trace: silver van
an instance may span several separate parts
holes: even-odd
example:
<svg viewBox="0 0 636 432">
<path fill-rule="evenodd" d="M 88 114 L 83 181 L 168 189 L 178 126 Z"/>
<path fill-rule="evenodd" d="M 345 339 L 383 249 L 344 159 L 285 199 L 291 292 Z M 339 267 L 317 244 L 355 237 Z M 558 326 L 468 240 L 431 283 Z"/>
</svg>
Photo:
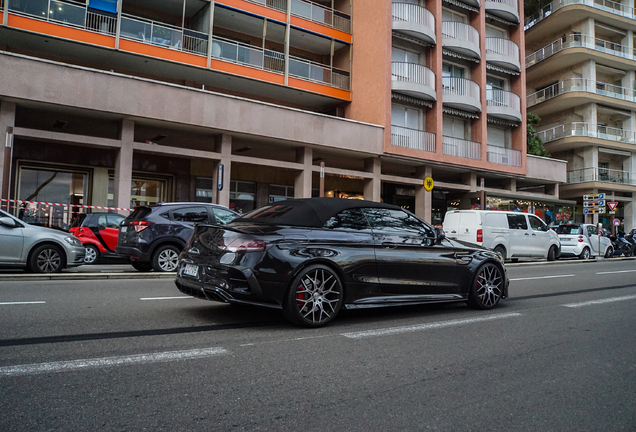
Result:
<svg viewBox="0 0 636 432">
<path fill-rule="evenodd" d="M 506 259 L 515 261 L 519 258 L 545 258 L 550 261 L 560 258 L 561 245 L 557 234 L 552 230 L 538 217 L 534 215 L 520 212 L 507 211 L 451 210 L 446 213 L 443 223 L 444 234 L 449 238 L 476 244 L 493 250 L 499 253 Z"/>
</svg>

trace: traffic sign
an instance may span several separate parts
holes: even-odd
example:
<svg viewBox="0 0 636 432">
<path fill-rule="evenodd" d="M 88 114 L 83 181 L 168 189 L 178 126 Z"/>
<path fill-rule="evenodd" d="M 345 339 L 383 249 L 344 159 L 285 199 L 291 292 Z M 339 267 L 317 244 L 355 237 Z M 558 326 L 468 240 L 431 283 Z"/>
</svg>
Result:
<svg viewBox="0 0 636 432">
<path fill-rule="evenodd" d="M 618 202 L 607 202 L 607 205 L 611 211 L 614 211 L 616 208 L 618 204 Z"/>
<path fill-rule="evenodd" d="M 600 194 L 595 194 L 583 195 L 583 199 L 584 201 L 595 200 L 601 200 L 605 199 L 605 194 L 603 193 L 598 193 Z"/>
<path fill-rule="evenodd" d="M 584 201 L 583 203 L 584 207 L 592 208 L 596 207 L 600 207 L 605 206 L 606 203 L 605 200 L 593 200 L 589 201 Z"/>
<path fill-rule="evenodd" d="M 597 214 L 606 213 L 606 208 L 604 207 L 600 207 L 598 208 L 583 208 L 583 214 Z"/>
<path fill-rule="evenodd" d="M 620 219 L 616 218 L 612 220 L 614 221 L 613 222 L 614 226 L 620 226 L 621 222 Z"/>
</svg>

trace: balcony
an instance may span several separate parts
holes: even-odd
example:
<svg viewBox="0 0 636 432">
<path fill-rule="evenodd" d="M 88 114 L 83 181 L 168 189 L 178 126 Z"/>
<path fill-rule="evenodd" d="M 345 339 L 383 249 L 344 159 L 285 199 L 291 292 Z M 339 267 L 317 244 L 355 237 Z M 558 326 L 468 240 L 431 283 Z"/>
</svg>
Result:
<svg viewBox="0 0 636 432">
<path fill-rule="evenodd" d="M 347 33 L 351 33 L 351 20 L 349 15 L 332 8 L 326 7 L 319 4 L 304 0 L 291 0 L 291 15 L 297 16 Z M 269 4 L 276 4 L 280 6 L 283 2 L 279 0 L 264 0 Z M 286 11 L 286 2 L 283 10 Z"/>
<path fill-rule="evenodd" d="M 465 23 L 454 21 L 442 21 L 442 43 L 443 47 L 468 57 L 480 59 L 481 55 L 479 40 L 479 33 L 475 28 Z"/>
<path fill-rule="evenodd" d="M 435 26 L 435 18 L 432 13 L 425 8 L 416 4 L 396 2 L 392 2 L 392 29 L 397 32 L 402 33 L 416 39 L 432 44 L 436 44 Z"/>
<path fill-rule="evenodd" d="M 588 137 L 617 142 L 632 144 L 636 144 L 636 132 L 615 128 L 580 122 L 574 122 L 556 126 L 551 128 L 536 132 L 545 144 L 546 143 L 568 137 Z"/>
<path fill-rule="evenodd" d="M 582 78 L 572 78 L 560 82 L 532 94 L 527 97 L 527 106 L 530 107 L 564 94 L 572 92 L 587 92 L 593 94 L 605 96 L 623 101 L 634 102 L 635 90 L 622 87 L 611 84 L 599 82 Z"/>
<path fill-rule="evenodd" d="M 628 47 L 608 41 L 594 38 L 589 36 L 577 34 L 571 34 L 559 39 L 527 56 L 525 60 L 526 67 L 528 68 L 565 49 L 581 47 L 612 55 L 620 58 L 635 59 L 634 52 L 629 52 Z"/>
<path fill-rule="evenodd" d="M 485 38 L 486 48 L 486 61 L 489 63 L 518 72 L 521 72 L 520 57 L 520 53 L 518 45 L 509 39 L 490 37 Z"/>
<path fill-rule="evenodd" d="M 435 134 L 429 132 L 392 125 L 391 128 L 391 145 L 430 152 L 435 152 Z"/>
<path fill-rule="evenodd" d="M 452 106 L 464 110 L 481 112 L 482 108 L 480 98 L 480 86 L 476 83 L 468 79 L 453 77 L 442 77 L 443 96 L 442 100 L 444 105 Z"/>
<path fill-rule="evenodd" d="M 435 87 L 435 73 L 427 67 L 418 64 L 401 62 L 392 62 L 392 75 L 391 90 L 396 92 L 405 94 L 422 99 L 435 101 L 437 98 Z"/>
<path fill-rule="evenodd" d="M 636 186 L 636 180 L 632 174 L 628 171 L 624 171 L 604 168 L 591 167 L 577 170 L 568 171 L 567 176 L 567 183 L 574 183 L 597 182 L 605 182 L 609 183 Z"/>
<path fill-rule="evenodd" d="M 480 143 L 456 138 L 447 136 L 443 136 L 442 140 L 443 144 L 443 154 L 464 158 L 476 160 L 481 160 L 481 147 Z"/>
<path fill-rule="evenodd" d="M 521 152 L 518 150 L 490 145 L 487 145 L 487 158 L 488 162 L 505 165 L 519 167 L 521 166 Z"/>
<path fill-rule="evenodd" d="M 329 66 L 303 59 L 289 56 L 289 75 L 301 79 L 327 85 L 345 90 L 350 90 L 350 76 L 348 72 L 338 70 Z"/>
<path fill-rule="evenodd" d="M 487 12 L 504 19 L 516 23 L 520 23 L 520 18 L 518 8 L 517 0 L 485 0 L 484 6 Z"/>
<path fill-rule="evenodd" d="M 571 5 L 579 5 L 586 6 L 612 14 L 621 17 L 629 18 L 633 19 L 636 18 L 635 12 L 633 8 L 620 3 L 607 0 L 555 0 L 541 9 L 539 12 L 525 19 L 524 24 L 524 30 L 527 30 L 540 22 L 555 12 L 564 7 Z"/>
<path fill-rule="evenodd" d="M 520 101 L 520 97 L 516 94 L 508 91 L 493 89 L 489 89 L 486 91 L 487 103 L 487 115 L 498 118 L 514 121 L 521 122 L 522 118 Z"/>
<path fill-rule="evenodd" d="M 476 8 L 480 8 L 480 1 L 478 0 L 457 0 L 460 1 L 460 2 Z"/>
<path fill-rule="evenodd" d="M 202 56 L 207 56 L 208 34 L 192 30 L 160 23 L 154 21 L 123 14 L 121 16 L 120 33 L 121 38 L 164 47 L 178 50 Z"/>
</svg>

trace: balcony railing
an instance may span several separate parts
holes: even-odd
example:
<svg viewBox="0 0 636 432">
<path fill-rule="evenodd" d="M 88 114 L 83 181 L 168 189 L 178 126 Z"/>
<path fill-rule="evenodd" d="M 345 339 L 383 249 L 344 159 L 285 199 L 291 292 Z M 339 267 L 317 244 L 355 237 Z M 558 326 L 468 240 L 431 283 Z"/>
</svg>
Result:
<svg viewBox="0 0 636 432">
<path fill-rule="evenodd" d="M 412 63 L 400 62 L 392 62 L 392 81 L 406 81 L 428 86 L 435 90 L 435 73 L 430 69 L 422 65 Z"/>
<path fill-rule="evenodd" d="M 346 90 L 350 90 L 350 77 L 348 73 L 344 71 L 338 71 L 327 65 L 320 64 L 315 62 L 290 56 L 289 59 L 289 75 L 306 80 L 328 85 Z"/>
<path fill-rule="evenodd" d="M 528 107 L 532 106 L 550 99 L 562 94 L 579 91 L 592 93 L 606 96 L 617 99 L 634 102 L 635 98 L 635 90 L 622 87 L 611 84 L 599 82 L 582 78 L 572 78 L 555 84 L 532 94 L 527 97 L 527 103 Z"/>
<path fill-rule="evenodd" d="M 122 14 L 120 26 L 120 37 L 123 38 L 179 50 L 203 56 L 207 56 L 208 35 L 207 34 L 187 29 L 133 16 Z"/>
<path fill-rule="evenodd" d="M 420 150 L 430 152 L 435 152 L 435 134 L 429 132 L 392 125 L 391 128 L 391 144 L 397 146 Z"/>
<path fill-rule="evenodd" d="M 282 12 L 286 12 L 287 8 L 287 0 L 245 0 L 247 1 L 265 6 L 269 8 L 277 10 Z"/>
<path fill-rule="evenodd" d="M 512 92 L 503 90 L 493 89 L 487 89 L 486 93 L 487 101 L 487 106 L 505 107 L 516 111 L 521 111 L 520 97 L 516 94 Z"/>
<path fill-rule="evenodd" d="M 415 4 L 410 3 L 392 2 L 392 20 L 398 20 L 412 22 L 425 26 L 434 30 L 435 28 L 435 17 L 430 11 L 423 7 Z"/>
<path fill-rule="evenodd" d="M 447 136 L 442 136 L 443 150 L 443 154 L 476 160 L 481 160 L 481 147 L 480 143 Z"/>
<path fill-rule="evenodd" d="M 470 97 L 479 101 L 480 99 L 480 87 L 477 83 L 465 78 L 451 77 L 443 77 L 442 80 L 443 94 L 448 94 L 453 95 Z"/>
<path fill-rule="evenodd" d="M 551 128 L 536 132 L 538 136 L 545 143 L 572 136 L 579 137 L 589 137 L 625 143 L 636 144 L 636 132 L 621 129 L 598 125 L 580 122 L 574 122 L 556 126 Z"/>
<path fill-rule="evenodd" d="M 467 41 L 473 44 L 479 45 L 479 34 L 477 30 L 473 27 L 467 24 L 461 22 L 453 21 L 442 21 L 442 35 L 445 37 Z"/>
<path fill-rule="evenodd" d="M 559 39 L 527 56 L 526 59 L 526 67 L 529 67 L 567 48 L 582 47 L 613 55 L 624 58 L 634 58 L 634 53 L 630 53 L 627 47 L 616 43 L 579 34 L 570 34 Z"/>
<path fill-rule="evenodd" d="M 486 49 L 486 53 L 490 52 L 493 53 L 507 56 L 512 57 L 515 59 L 519 59 L 520 52 L 519 47 L 516 43 L 508 39 L 503 38 L 491 37 L 486 37 L 485 39 Z"/>
<path fill-rule="evenodd" d="M 245 44 L 215 36 L 212 40 L 212 57 L 221 60 L 239 64 L 273 72 L 284 73 L 284 54 L 270 50 L 265 50 Z"/>
<path fill-rule="evenodd" d="M 636 185 L 636 180 L 631 172 L 604 168 L 591 167 L 577 170 L 568 171 L 567 176 L 567 183 L 580 183 L 596 181 L 630 185 Z"/>
<path fill-rule="evenodd" d="M 297 16 L 308 19 L 308 20 L 329 26 L 342 31 L 349 33 L 351 32 L 351 21 L 348 15 L 345 14 L 333 9 L 325 7 L 319 4 L 304 0 L 291 0 L 291 14 Z"/>
<path fill-rule="evenodd" d="M 487 158 L 488 162 L 517 167 L 521 166 L 521 152 L 518 150 L 495 146 L 493 145 L 487 145 Z"/>
<path fill-rule="evenodd" d="M 525 19 L 524 30 L 527 30 L 563 7 L 570 5 L 585 5 L 600 10 L 621 16 L 634 19 L 636 17 L 633 8 L 613 1 L 605 0 L 555 0 L 541 9 L 539 12 Z"/>
</svg>

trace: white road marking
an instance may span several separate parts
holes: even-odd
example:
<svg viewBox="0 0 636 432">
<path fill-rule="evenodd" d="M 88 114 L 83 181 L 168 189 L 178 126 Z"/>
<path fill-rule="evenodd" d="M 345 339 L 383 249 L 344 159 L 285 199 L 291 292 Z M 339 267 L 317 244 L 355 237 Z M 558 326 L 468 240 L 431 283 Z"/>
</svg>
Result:
<svg viewBox="0 0 636 432">
<path fill-rule="evenodd" d="M 173 297 L 161 297 L 145 298 L 141 298 L 139 299 L 143 301 L 146 300 L 164 300 L 183 299 L 194 299 L 194 297 L 188 296 L 177 296 Z"/>
<path fill-rule="evenodd" d="M 36 304 L 44 304 L 47 302 L 43 301 L 24 301 L 20 302 L 0 302 L 0 305 L 13 305 Z"/>
<path fill-rule="evenodd" d="M 613 302 L 631 300 L 636 299 L 636 295 L 629 295 L 631 296 L 616 297 L 597 300 L 588 301 L 584 302 L 567 304 L 561 305 L 562 306 L 572 308 L 584 307 L 585 306 L 599 304 L 609 303 Z"/>
<path fill-rule="evenodd" d="M 392 335 L 401 333 L 428 330 L 460 325 L 470 324 L 514 317 L 523 315 L 519 313 L 506 313 L 483 317 L 466 319 L 462 319 L 429 323 L 409 326 L 397 327 L 346 333 L 340 334 L 343 336 L 354 339 L 359 339 L 367 337 L 371 337 L 387 335 Z"/>
<path fill-rule="evenodd" d="M 572 274 L 567 274 L 569 275 L 562 275 L 542 276 L 537 277 L 519 278 L 514 278 L 508 279 L 511 281 L 533 280 L 540 279 L 560 278 L 569 277 L 573 277 L 576 275 Z"/>
<path fill-rule="evenodd" d="M 636 272 L 636 270 L 624 270 L 620 271 L 604 272 L 598 272 L 595 274 L 600 275 L 608 274 L 623 273 L 627 273 Z"/>
<path fill-rule="evenodd" d="M 229 353 L 226 349 L 218 347 L 197 349 L 133 355 L 129 356 L 122 356 L 54 362 L 0 367 L 0 377 L 7 376 L 30 375 L 47 373 L 73 371 L 81 369 L 96 368 L 137 364 L 177 361 L 189 359 L 210 357 Z"/>
</svg>

